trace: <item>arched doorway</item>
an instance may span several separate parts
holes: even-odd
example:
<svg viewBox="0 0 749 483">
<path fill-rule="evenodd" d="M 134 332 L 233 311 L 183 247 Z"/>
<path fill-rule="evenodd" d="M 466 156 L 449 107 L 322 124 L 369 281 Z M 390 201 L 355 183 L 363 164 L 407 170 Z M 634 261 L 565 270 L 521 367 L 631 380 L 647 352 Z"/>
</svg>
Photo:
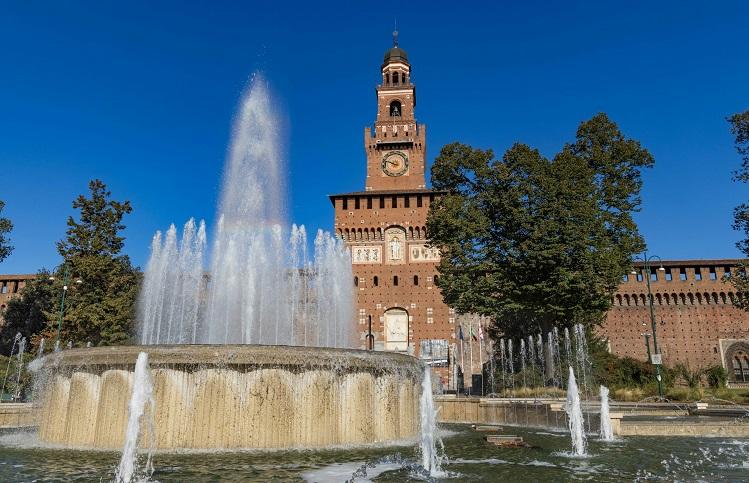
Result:
<svg viewBox="0 0 749 483">
<path fill-rule="evenodd" d="M 397 308 L 393 308 L 385 311 L 385 351 L 391 351 L 406 352 L 408 348 L 409 318 L 408 313 L 405 309 Z"/>
<path fill-rule="evenodd" d="M 726 360 L 726 368 L 729 374 L 729 379 L 733 382 L 749 382 L 749 344 L 744 342 L 736 342 L 728 347 L 725 354 Z"/>
</svg>

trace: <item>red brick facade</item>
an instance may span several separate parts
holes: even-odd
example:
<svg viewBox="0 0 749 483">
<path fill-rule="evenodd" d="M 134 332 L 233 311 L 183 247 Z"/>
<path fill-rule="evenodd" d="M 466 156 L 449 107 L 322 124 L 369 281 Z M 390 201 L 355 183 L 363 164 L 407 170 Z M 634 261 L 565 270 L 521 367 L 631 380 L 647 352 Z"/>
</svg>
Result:
<svg viewBox="0 0 749 483">
<path fill-rule="evenodd" d="M 692 370 L 722 363 L 732 376 L 737 354 L 743 363 L 741 349 L 749 337 L 749 313 L 739 309 L 733 305 L 736 295 L 733 286 L 723 279 L 736 266 L 737 260 L 679 260 L 681 261 L 662 261 L 663 271 L 657 261 L 651 269 L 651 291 L 653 295 L 658 341 L 664 364 L 671 366 L 679 362 L 687 364 Z M 599 334 L 608 338 L 611 351 L 618 355 L 647 360 L 645 344 L 643 333 L 652 333 L 647 296 L 647 286 L 642 265 L 637 265 L 635 274 L 627 274 L 615 295 L 612 307 Z"/>
<path fill-rule="evenodd" d="M 368 337 L 370 320 L 374 349 L 404 352 L 437 361 L 447 359 L 447 345 L 454 343 L 455 321 L 435 284 L 439 254 L 426 246 L 426 219 L 430 205 L 439 193 L 426 189 L 425 173 L 426 127 L 417 122 L 414 113 L 416 104 L 415 87 L 411 80 L 411 68 L 405 52 L 397 46 L 387 52 L 381 69 L 382 83 L 377 86 L 377 115 L 373 128 L 365 128 L 364 145 L 366 155 L 367 173 L 363 191 L 329 196 L 335 210 L 335 232 L 351 249 L 357 297 L 357 322 L 362 349 L 370 345 Z"/>
</svg>

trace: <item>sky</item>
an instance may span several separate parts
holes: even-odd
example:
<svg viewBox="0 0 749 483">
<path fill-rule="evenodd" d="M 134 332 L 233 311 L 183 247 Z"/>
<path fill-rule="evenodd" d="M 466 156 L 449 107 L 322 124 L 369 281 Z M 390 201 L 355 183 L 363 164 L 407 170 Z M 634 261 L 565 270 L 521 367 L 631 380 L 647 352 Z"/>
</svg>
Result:
<svg viewBox="0 0 749 483">
<path fill-rule="evenodd" d="M 284 128 L 289 222 L 306 224 L 308 230 L 332 229 L 333 213 L 327 194 L 363 190 L 365 173 L 363 127 L 373 124 L 376 111 L 375 89 L 384 52 L 392 45 L 392 31 L 397 18 L 400 44 L 408 53 L 417 90 L 417 120 L 427 126 L 429 164 L 443 145 L 456 140 L 501 154 L 515 142 L 525 142 L 550 157 L 573 138 L 578 123 L 605 111 L 629 137 L 639 140 L 655 156 L 655 167 L 644 173 L 643 206 L 635 218 L 651 252 L 665 259 L 732 258 L 740 255 L 734 244 L 741 236 L 731 228 L 733 207 L 748 199 L 749 187 L 731 181 L 732 172 L 740 163 L 725 117 L 749 108 L 749 2 L 524 2 L 224 2 L 6 2 L 0 15 L 0 199 L 15 226 L 10 238 L 16 250 L 0 266 L 0 273 L 31 273 L 60 264 L 54 242 L 63 238 L 73 198 L 87 191 L 88 180 L 99 177 L 110 187 L 114 199 L 131 201 L 134 211 L 125 218 L 125 251 L 137 266 L 146 265 L 152 233 L 195 216 L 213 227 L 225 157 L 237 104 L 253 73 L 259 71 L 269 80 Z"/>
</svg>

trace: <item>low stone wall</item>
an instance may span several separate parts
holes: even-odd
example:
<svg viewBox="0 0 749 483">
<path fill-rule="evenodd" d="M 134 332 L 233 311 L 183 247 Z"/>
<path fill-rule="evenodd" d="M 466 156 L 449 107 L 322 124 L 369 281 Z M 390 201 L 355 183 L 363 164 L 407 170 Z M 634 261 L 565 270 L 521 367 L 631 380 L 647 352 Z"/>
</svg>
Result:
<svg viewBox="0 0 749 483">
<path fill-rule="evenodd" d="M 620 423 L 618 434 L 622 436 L 678 436 L 701 437 L 737 437 L 744 438 L 749 437 L 749 424 L 735 419 L 720 419 L 700 420 L 695 418 L 671 420 L 640 420 L 624 418 Z"/>
<path fill-rule="evenodd" d="M 567 427 L 567 421 L 562 400 L 552 399 L 542 400 L 520 399 L 478 398 L 465 398 L 450 396 L 435 396 L 435 404 L 438 409 L 438 421 L 448 423 L 487 424 L 504 424 L 534 427 L 557 428 L 562 429 Z M 591 425 L 598 425 L 598 415 L 592 413 L 588 416 L 596 421 L 591 421 Z"/>
<path fill-rule="evenodd" d="M 37 426 L 38 422 L 31 403 L 0 403 L 0 428 L 16 428 Z"/>
</svg>

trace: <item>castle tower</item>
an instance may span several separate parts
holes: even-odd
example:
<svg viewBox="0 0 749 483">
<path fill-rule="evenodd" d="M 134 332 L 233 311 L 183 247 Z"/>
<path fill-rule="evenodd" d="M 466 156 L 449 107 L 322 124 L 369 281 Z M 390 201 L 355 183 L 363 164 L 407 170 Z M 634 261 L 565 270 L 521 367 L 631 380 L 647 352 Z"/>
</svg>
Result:
<svg viewBox="0 0 749 483">
<path fill-rule="evenodd" d="M 411 82 L 411 69 L 407 53 L 397 45 L 397 32 L 394 32 L 394 46 L 386 52 L 381 69 L 381 84 L 376 87 L 377 103 L 377 117 L 373 128 L 366 127 L 364 141 L 367 158 L 367 167 L 366 190 L 425 189 L 425 150 L 426 128 L 416 122 L 414 112 L 416 105 L 416 88 Z"/>
<path fill-rule="evenodd" d="M 430 205 L 440 193 L 425 187 L 426 133 L 424 126 L 417 123 L 414 112 L 416 104 L 415 87 L 411 81 L 411 65 L 406 52 L 398 46 L 396 33 L 393 47 L 386 52 L 380 69 L 381 79 L 376 88 L 377 110 L 374 126 L 365 128 L 366 177 L 364 191 L 330 195 L 335 211 L 335 232 L 351 249 L 357 303 L 355 323 L 359 334 L 359 348 L 409 353 L 425 360 L 438 369 L 443 384 L 447 384 L 447 367 L 448 347 L 455 344 L 455 315 L 444 303 L 436 283 L 439 252 L 427 246 L 426 221 Z"/>
</svg>

